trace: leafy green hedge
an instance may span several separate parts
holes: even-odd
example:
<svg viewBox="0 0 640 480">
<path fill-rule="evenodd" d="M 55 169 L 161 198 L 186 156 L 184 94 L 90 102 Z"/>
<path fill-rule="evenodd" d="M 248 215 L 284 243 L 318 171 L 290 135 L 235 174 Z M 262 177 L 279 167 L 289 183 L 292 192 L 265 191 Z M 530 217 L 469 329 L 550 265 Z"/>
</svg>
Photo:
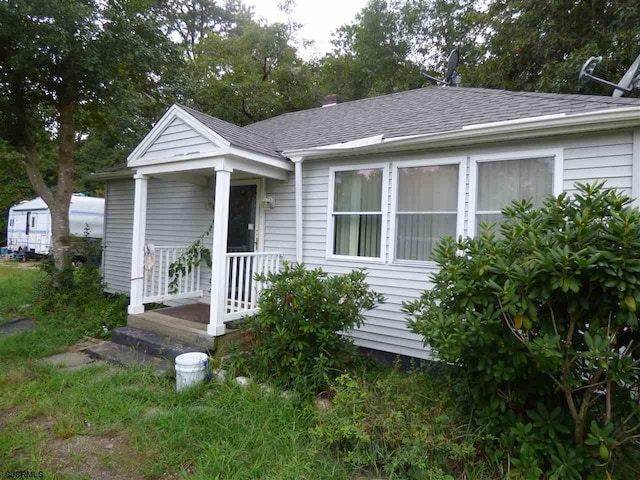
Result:
<svg viewBox="0 0 640 480">
<path fill-rule="evenodd" d="M 640 212 L 629 207 L 631 199 L 599 184 L 592 186 L 578 185 L 576 194 L 549 198 L 541 209 L 533 209 L 529 202 L 515 203 L 503 211 L 505 218 L 498 235 L 487 225 L 477 237 L 460 240 L 444 239 L 434 256 L 442 269 L 434 276 L 434 287 L 415 302 L 405 304 L 412 330 L 420 334 L 441 359 L 458 364 L 468 376 L 472 403 L 479 423 L 496 436 L 495 453 L 510 464 L 512 477 L 536 479 L 543 475 L 553 478 L 640 478 L 640 411 L 639 398 L 640 360 L 637 305 L 640 300 Z"/>
</svg>

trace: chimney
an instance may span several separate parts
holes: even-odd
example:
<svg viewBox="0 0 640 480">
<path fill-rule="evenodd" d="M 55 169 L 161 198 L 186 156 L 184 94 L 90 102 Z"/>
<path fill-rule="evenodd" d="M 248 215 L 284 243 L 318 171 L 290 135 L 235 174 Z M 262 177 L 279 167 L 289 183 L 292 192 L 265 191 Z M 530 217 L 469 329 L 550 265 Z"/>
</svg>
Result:
<svg viewBox="0 0 640 480">
<path fill-rule="evenodd" d="M 334 105 L 341 103 L 341 99 L 339 98 L 337 94 L 331 94 L 323 97 L 323 102 L 322 107 L 326 107 Z"/>
</svg>

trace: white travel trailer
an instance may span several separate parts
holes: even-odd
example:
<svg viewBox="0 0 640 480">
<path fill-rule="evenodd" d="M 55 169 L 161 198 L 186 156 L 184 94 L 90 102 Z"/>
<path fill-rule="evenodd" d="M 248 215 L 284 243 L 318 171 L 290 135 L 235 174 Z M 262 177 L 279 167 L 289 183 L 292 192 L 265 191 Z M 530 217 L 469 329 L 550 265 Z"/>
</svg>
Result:
<svg viewBox="0 0 640 480">
<path fill-rule="evenodd" d="M 39 196 L 32 200 L 22 202 L 9 208 L 7 232 L 7 247 L 14 252 L 24 252 L 28 254 L 47 255 L 51 247 L 51 216 L 48 206 Z M 80 193 L 76 193 L 72 196 L 69 214 L 70 228 L 70 235 L 84 236 L 85 229 L 88 225 L 91 238 L 103 238 L 104 210 L 105 199 L 90 197 Z"/>
</svg>

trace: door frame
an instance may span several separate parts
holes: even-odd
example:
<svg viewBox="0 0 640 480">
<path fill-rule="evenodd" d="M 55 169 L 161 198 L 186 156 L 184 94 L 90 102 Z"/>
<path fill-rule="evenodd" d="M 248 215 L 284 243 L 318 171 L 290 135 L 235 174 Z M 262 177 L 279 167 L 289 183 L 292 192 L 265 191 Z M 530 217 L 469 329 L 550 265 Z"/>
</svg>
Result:
<svg viewBox="0 0 640 480">
<path fill-rule="evenodd" d="M 256 240 L 254 240 L 255 244 L 254 248 L 256 252 L 260 252 L 264 251 L 264 234 L 265 218 L 262 198 L 264 198 L 265 184 L 265 178 L 251 178 L 249 179 L 236 179 L 238 180 L 231 179 L 231 187 L 236 186 L 256 185 L 256 203 L 254 225 L 255 231 L 254 231 Z"/>
</svg>

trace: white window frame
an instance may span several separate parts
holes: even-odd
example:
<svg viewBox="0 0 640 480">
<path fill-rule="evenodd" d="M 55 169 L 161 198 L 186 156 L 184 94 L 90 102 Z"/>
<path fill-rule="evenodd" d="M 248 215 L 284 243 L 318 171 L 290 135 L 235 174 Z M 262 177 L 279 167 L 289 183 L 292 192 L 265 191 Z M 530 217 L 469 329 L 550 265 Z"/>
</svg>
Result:
<svg viewBox="0 0 640 480">
<path fill-rule="evenodd" d="M 556 196 L 563 192 L 563 155 L 564 151 L 561 147 L 554 149 L 543 149 L 515 151 L 476 155 L 470 156 L 469 206 L 467 232 L 469 237 L 473 237 L 476 233 L 476 219 L 478 187 L 478 164 L 485 162 L 510 161 L 524 160 L 553 157 L 554 161 L 553 166 L 553 177 L 552 194 Z"/>
<path fill-rule="evenodd" d="M 391 219 L 389 233 L 390 257 L 393 264 L 404 265 L 410 265 L 434 267 L 438 265 L 432 260 L 409 260 L 397 258 L 395 249 L 398 196 L 398 170 L 404 168 L 437 166 L 454 165 L 458 165 L 458 173 L 456 221 L 456 239 L 465 234 L 464 233 L 466 181 L 467 175 L 467 156 L 461 156 L 457 157 L 448 157 L 407 161 L 402 161 L 394 162 L 392 166 L 391 215 Z"/>
<path fill-rule="evenodd" d="M 386 245 L 388 206 L 389 182 L 389 163 L 383 163 L 359 164 L 353 164 L 330 167 L 329 172 L 328 204 L 327 213 L 327 227 L 326 260 L 338 260 L 356 262 L 379 263 L 384 263 L 386 256 Z M 333 253 L 334 236 L 334 220 L 333 222 L 334 211 L 335 175 L 337 172 L 365 170 L 382 169 L 381 212 L 353 212 L 353 214 L 381 214 L 381 234 L 380 257 L 370 257 L 343 255 L 338 255 Z M 339 212 L 344 215 L 352 212 Z"/>
</svg>

